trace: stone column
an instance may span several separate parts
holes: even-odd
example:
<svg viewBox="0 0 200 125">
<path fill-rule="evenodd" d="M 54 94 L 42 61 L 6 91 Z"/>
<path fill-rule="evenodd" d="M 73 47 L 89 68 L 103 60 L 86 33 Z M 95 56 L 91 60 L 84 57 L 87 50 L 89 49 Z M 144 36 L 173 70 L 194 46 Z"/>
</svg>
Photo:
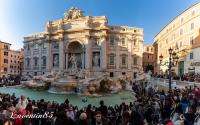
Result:
<svg viewBox="0 0 200 125">
<path fill-rule="evenodd" d="M 85 67 L 86 69 L 90 69 L 92 65 L 91 64 L 92 57 L 91 56 L 91 49 L 90 40 L 88 36 L 85 40 L 85 48 L 86 46 L 85 53 Z"/>
<path fill-rule="evenodd" d="M 82 69 L 86 68 L 85 67 L 85 51 L 83 47 L 81 55 L 82 66 Z"/>
<path fill-rule="evenodd" d="M 47 49 L 48 54 L 46 55 L 48 55 L 47 60 L 47 70 L 50 72 L 52 68 L 52 46 L 51 42 L 49 42 L 48 51 Z"/>
<path fill-rule="evenodd" d="M 66 62 L 65 67 L 67 70 L 68 68 L 68 53 L 66 51 L 65 56 L 65 64 Z"/>
<path fill-rule="evenodd" d="M 121 62 L 120 53 L 120 49 L 119 40 L 118 38 L 115 44 L 116 44 L 116 54 L 115 59 L 116 69 L 118 69 L 119 71 L 120 67 L 120 60 Z"/>
<path fill-rule="evenodd" d="M 132 45 L 131 47 L 131 42 L 129 42 L 130 40 L 128 38 L 127 43 L 128 47 L 127 45 L 128 53 L 128 61 L 127 59 L 128 66 L 128 70 L 131 70 L 132 59 L 131 54 L 131 49 Z"/>
<path fill-rule="evenodd" d="M 60 40 L 59 43 L 59 70 L 63 70 L 64 68 L 64 45 L 62 40 Z"/>
<path fill-rule="evenodd" d="M 107 49 L 106 42 L 106 38 L 107 37 L 103 36 L 100 41 L 101 47 L 101 51 L 100 56 L 101 54 L 100 59 L 100 63 L 101 61 L 100 65 L 102 69 L 107 69 Z"/>
</svg>

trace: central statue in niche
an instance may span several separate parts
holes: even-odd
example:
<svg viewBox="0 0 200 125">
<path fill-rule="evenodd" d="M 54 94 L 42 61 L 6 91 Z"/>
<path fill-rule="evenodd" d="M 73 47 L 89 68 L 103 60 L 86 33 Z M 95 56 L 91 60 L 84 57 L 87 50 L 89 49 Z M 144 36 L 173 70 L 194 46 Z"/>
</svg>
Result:
<svg viewBox="0 0 200 125">
<path fill-rule="evenodd" d="M 69 61 L 71 65 L 70 64 L 70 69 L 75 70 L 77 70 L 78 69 L 77 64 L 77 59 L 75 55 L 76 54 L 72 54 L 69 60 Z"/>
<path fill-rule="evenodd" d="M 83 61 L 82 63 L 83 59 L 82 59 L 83 57 L 82 46 L 79 42 L 75 41 L 71 42 L 70 42 L 68 46 L 68 50 L 67 51 L 68 55 L 67 59 L 68 57 L 68 70 L 71 74 L 75 74 L 80 71 L 83 67 Z"/>
</svg>

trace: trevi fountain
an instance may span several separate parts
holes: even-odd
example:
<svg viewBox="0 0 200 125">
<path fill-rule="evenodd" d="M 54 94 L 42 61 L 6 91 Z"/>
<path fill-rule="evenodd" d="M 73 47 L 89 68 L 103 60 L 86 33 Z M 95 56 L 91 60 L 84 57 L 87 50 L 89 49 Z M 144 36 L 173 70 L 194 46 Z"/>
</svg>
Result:
<svg viewBox="0 0 200 125">
<path fill-rule="evenodd" d="M 137 75 L 138 80 L 143 79 L 145 75 L 142 72 L 142 68 L 140 64 L 142 64 L 142 52 L 137 50 L 142 50 L 143 44 L 143 29 L 139 28 L 123 26 L 110 26 L 108 23 L 108 19 L 104 16 L 85 16 L 79 9 L 72 7 L 69 11 L 64 14 L 64 18 L 53 21 L 49 21 L 46 26 L 44 32 L 29 36 L 24 37 L 24 60 L 25 58 L 23 76 L 31 76 L 28 81 L 22 81 L 21 87 L 4 87 L 0 88 L 0 92 L 10 93 L 11 94 L 14 92 L 17 96 L 24 95 L 36 100 L 43 98 L 50 101 L 54 100 L 62 103 L 67 97 L 73 104 L 82 104 L 81 99 L 86 97 L 90 98 L 87 103 L 97 104 L 101 98 L 108 104 L 118 104 L 122 102 L 130 102 L 134 100 L 134 95 L 131 90 L 130 81 Z M 109 46 L 105 43 L 109 40 L 114 42 Z M 120 43 L 121 40 L 123 44 L 122 46 L 115 43 Z M 130 44 L 133 48 L 128 47 Z M 75 35 L 74 31 L 78 31 Z M 35 62 L 36 63 L 30 62 L 30 60 Z"/>
<path fill-rule="evenodd" d="M 48 93 L 62 94 L 77 93 L 81 95 L 92 96 L 102 96 L 105 94 L 108 94 L 117 93 L 123 89 L 125 89 L 130 88 L 128 83 L 129 83 L 126 78 L 122 76 L 121 78 L 117 79 L 110 79 L 106 73 L 102 74 L 98 76 L 91 77 L 87 77 L 89 76 L 87 71 L 78 67 L 78 59 L 75 54 L 70 57 L 69 61 L 70 67 L 69 69 L 65 71 L 65 70 L 57 72 L 52 71 L 51 73 L 44 75 L 38 76 L 34 76 L 32 80 L 26 81 L 24 81 L 22 85 L 25 87 L 37 90 L 44 90 L 48 89 Z M 97 54 L 93 61 L 94 65 L 98 65 L 98 62 L 99 58 Z M 104 93 L 104 91 L 100 91 L 100 89 L 106 89 L 107 91 L 108 92 Z"/>
</svg>

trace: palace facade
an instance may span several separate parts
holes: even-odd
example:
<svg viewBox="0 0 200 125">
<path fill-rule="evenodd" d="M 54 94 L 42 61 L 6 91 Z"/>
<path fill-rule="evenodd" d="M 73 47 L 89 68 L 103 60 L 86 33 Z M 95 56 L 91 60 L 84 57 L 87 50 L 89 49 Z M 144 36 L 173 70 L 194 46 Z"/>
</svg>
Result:
<svg viewBox="0 0 200 125">
<path fill-rule="evenodd" d="M 8 56 L 9 54 L 8 58 L 9 56 L 8 61 L 9 61 L 8 72 L 9 75 L 22 75 L 23 67 L 24 58 L 23 60 L 24 56 L 24 50 L 22 49 L 18 50 L 10 50 Z"/>
<path fill-rule="evenodd" d="M 14 50 L 10 49 L 11 44 L 9 43 L 4 42 L 0 41 L 0 77 L 7 77 L 11 75 L 20 75 L 22 74 L 23 66 L 23 60 L 24 62 L 23 56 L 24 52 L 23 49 L 18 50 Z"/>
<path fill-rule="evenodd" d="M 159 57 L 162 53 L 163 58 L 163 62 L 168 61 L 169 59 L 169 54 L 168 49 L 171 47 L 178 54 L 179 58 L 178 65 L 174 67 L 173 66 L 172 72 L 180 76 L 186 73 L 200 73 L 200 60 L 199 56 L 200 50 L 200 3 L 197 3 L 183 12 L 174 19 L 167 25 L 155 36 L 154 40 L 154 44 L 155 53 L 154 53 L 156 60 L 156 64 L 154 64 L 156 73 L 160 74 L 168 72 L 168 67 L 166 66 L 161 66 L 159 61 Z"/>
<path fill-rule="evenodd" d="M 6 42 L 0 41 L 0 77 L 7 76 L 8 72 L 9 62 L 8 60 L 10 48 L 11 44 Z"/>
<path fill-rule="evenodd" d="M 50 21 L 46 24 L 45 31 L 31 36 L 24 37 L 24 69 L 23 73 L 34 76 L 39 75 L 50 73 L 52 71 L 65 71 L 69 72 L 75 69 L 79 70 L 83 69 L 90 77 L 99 75 L 103 73 L 107 73 L 111 77 L 118 78 L 116 77 L 125 76 L 129 78 L 136 78 L 137 74 L 143 71 L 142 66 L 143 42 L 143 29 L 139 28 L 124 26 L 110 26 L 106 17 L 104 16 L 84 16 L 82 11 L 76 8 L 72 7 L 68 12 L 64 13 L 64 18 L 53 21 Z"/>
<path fill-rule="evenodd" d="M 154 47 L 151 45 L 144 45 L 143 56 L 143 69 L 146 74 L 149 70 L 150 71 L 153 73 L 154 73 L 154 68 L 155 60 L 154 51 Z"/>
</svg>

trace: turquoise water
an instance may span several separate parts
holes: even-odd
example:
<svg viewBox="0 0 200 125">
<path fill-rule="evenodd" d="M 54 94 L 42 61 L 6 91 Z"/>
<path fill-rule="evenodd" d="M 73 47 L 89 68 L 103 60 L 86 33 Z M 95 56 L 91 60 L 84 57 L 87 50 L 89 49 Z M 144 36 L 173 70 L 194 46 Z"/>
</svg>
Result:
<svg viewBox="0 0 200 125">
<path fill-rule="evenodd" d="M 129 91 L 123 91 L 118 94 L 113 94 L 109 96 L 95 97 L 88 97 L 87 102 L 85 103 L 82 102 L 82 99 L 85 99 L 85 96 L 81 96 L 76 94 L 55 94 L 49 93 L 46 91 L 37 91 L 24 88 L 3 87 L 2 87 L 0 87 L 0 93 L 10 93 L 8 94 L 16 93 L 14 94 L 18 97 L 22 95 L 23 95 L 30 98 L 31 99 L 37 100 L 44 99 L 47 101 L 55 101 L 59 103 L 61 103 L 63 102 L 68 98 L 70 102 L 70 104 L 76 105 L 80 108 L 87 106 L 89 104 L 90 104 L 94 105 L 99 106 L 99 101 L 103 99 L 106 105 L 110 105 L 114 106 L 115 104 L 119 104 L 123 102 L 124 102 L 128 104 L 134 100 L 134 95 Z"/>
</svg>

